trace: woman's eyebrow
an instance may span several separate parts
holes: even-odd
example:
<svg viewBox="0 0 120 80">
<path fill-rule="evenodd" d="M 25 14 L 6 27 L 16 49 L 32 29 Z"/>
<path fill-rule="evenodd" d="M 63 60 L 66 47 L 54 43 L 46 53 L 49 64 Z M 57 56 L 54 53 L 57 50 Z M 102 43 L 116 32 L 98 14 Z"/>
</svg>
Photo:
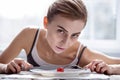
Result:
<svg viewBox="0 0 120 80">
<path fill-rule="evenodd" d="M 73 35 L 76 35 L 82 33 L 80 32 L 76 32 L 78 33 L 73 33 Z"/>
<path fill-rule="evenodd" d="M 62 29 L 66 32 L 68 32 L 66 29 L 59 25 L 56 26 Z"/>
</svg>

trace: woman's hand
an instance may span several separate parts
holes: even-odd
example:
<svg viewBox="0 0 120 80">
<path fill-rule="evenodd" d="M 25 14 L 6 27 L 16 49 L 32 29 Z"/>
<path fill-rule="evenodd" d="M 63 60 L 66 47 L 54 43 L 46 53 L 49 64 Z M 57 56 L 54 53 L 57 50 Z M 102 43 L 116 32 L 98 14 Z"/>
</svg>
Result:
<svg viewBox="0 0 120 80">
<path fill-rule="evenodd" d="M 93 60 L 93 61 L 89 63 L 89 64 L 85 66 L 85 68 L 89 68 L 92 72 L 94 71 L 98 73 L 111 74 L 113 74 L 113 69 L 114 67 L 105 63 L 104 61 L 100 60 Z"/>
<path fill-rule="evenodd" d="M 18 58 L 16 58 L 7 64 L 3 66 L 3 69 L 4 73 L 9 73 L 7 74 L 12 73 L 18 73 L 23 70 L 28 70 L 33 67 L 33 66 L 26 61 L 22 59 Z"/>
</svg>

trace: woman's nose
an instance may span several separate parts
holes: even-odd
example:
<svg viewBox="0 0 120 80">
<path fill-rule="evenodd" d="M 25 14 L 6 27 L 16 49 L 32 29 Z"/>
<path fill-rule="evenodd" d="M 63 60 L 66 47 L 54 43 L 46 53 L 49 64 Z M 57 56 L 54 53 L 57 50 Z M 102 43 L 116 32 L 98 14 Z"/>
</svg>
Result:
<svg viewBox="0 0 120 80">
<path fill-rule="evenodd" d="M 65 37 L 62 41 L 63 45 L 67 45 L 66 46 L 70 45 L 70 39 L 67 37 Z"/>
</svg>

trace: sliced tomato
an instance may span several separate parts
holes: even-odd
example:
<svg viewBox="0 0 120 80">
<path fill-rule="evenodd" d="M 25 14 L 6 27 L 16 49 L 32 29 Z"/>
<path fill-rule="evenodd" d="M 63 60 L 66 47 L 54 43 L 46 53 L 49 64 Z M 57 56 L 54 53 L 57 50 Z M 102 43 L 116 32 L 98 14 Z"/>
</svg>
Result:
<svg viewBox="0 0 120 80">
<path fill-rule="evenodd" d="M 60 67 L 58 69 L 57 67 L 57 72 L 64 72 L 64 68 Z"/>
</svg>

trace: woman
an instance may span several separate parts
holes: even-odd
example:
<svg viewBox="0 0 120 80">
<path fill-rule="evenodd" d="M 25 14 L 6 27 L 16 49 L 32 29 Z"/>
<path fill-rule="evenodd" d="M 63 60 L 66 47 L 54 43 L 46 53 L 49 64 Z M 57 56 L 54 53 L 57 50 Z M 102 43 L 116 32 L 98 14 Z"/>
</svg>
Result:
<svg viewBox="0 0 120 80">
<path fill-rule="evenodd" d="M 85 6 L 81 0 L 57 0 L 49 7 L 48 11 L 47 16 L 44 17 L 44 29 L 27 28 L 22 30 L 16 37 L 12 42 L 3 52 L 0 56 L 0 72 L 3 73 L 17 73 L 21 71 L 22 70 L 21 67 L 23 68 L 24 66 L 24 70 L 28 70 L 29 69 L 33 66 L 38 66 L 42 69 L 55 69 L 59 67 L 70 68 L 74 65 L 78 65 L 82 67 L 83 67 L 95 59 L 101 59 L 108 64 L 116 64 L 120 63 L 120 59 L 114 58 L 114 59 L 110 57 L 91 50 L 86 47 L 81 43 L 78 40 L 78 38 L 80 34 L 84 28 L 86 24 L 87 20 L 87 11 Z M 23 48 L 26 52 L 27 57 L 27 61 L 25 61 L 21 59 L 14 59 L 20 52 Z"/>
</svg>

